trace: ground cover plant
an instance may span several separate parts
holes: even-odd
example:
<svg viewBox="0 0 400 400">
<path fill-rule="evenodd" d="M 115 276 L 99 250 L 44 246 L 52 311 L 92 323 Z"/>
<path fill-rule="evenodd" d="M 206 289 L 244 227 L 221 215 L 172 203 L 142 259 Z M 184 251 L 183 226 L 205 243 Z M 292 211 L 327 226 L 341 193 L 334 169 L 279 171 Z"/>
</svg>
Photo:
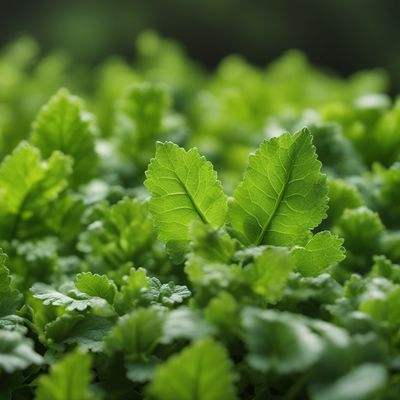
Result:
<svg viewBox="0 0 400 400">
<path fill-rule="evenodd" d="M 383 71 L 361 72 L 345 80 L 312 67 L 301 53 L 290 52 L 264 70 L 252 66 L 236 55 L 228 58 L 212 73 L 207 73 L 187 58 L 180 47 L 149 32 L 139 37 L 135 62 L 110 57 L 94 71 L 73 63 L 64 52 L 41 56 L 36 44 L 29 39 L 21 39 L 2 51 L 0 62 L 0 399 L 76 400 L 93 399 L 215 400 L 226 399 L 298 399 L 333 400 L 398 399 L 400 388 L 400 103 L 384 94 L 389 87 Z"/>
</svg>

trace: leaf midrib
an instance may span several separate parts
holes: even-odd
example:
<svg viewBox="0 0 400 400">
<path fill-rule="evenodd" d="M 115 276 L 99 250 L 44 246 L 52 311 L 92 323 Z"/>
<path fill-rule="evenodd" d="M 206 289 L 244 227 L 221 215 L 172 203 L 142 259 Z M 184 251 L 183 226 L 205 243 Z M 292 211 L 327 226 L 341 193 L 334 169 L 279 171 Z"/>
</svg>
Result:
<svg viewBox="0 0 400 400">
<path fill-rule="evenodd" d="M 294 165 L 294 157 L 290 157 L 290 153 L 289 155 L 290 163 L 284 184 L 282 189 L 275 203 L 271 214 L 261 231 L 257 238 L 256 245 L 258 246 L 263 243 L 263 242 L 277 211 L 278 210 L 283 199 L 291 177 Z M 295 141 L 290 145 L 292 146 L 297 142 Z"/>
</svg>

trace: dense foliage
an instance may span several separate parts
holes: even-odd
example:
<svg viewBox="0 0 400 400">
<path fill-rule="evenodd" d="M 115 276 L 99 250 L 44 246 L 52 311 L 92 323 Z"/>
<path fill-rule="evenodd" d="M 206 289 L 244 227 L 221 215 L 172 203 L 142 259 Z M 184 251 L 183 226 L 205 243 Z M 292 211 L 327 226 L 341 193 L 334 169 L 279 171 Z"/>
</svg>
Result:
<svg viewBox="0 0 400 400">
<path fill-rule="evenodd" d="M 83 66 L 72 65 L 63 53 L 39 58 L 35 44 L 26 38 L 3 50 L 0 59 L 0 273 L 0 399 L 77 400 L 93 399 L 215 400 L 304 399 L 325 400 L 399 399 L 400 383 L 400 104 L 385 96 L 386 78 L 379 72 L 364 72 L 344 80 L 312 68 L 300 53 L 290 52 L 263 71 L 236 57 L 226 58 L 212 75 L 192 63 L 177 45 L 147 32 L 137 42 L 138 58 L 133 65 L 114 57 L 89 74 Z"/>
</svg>

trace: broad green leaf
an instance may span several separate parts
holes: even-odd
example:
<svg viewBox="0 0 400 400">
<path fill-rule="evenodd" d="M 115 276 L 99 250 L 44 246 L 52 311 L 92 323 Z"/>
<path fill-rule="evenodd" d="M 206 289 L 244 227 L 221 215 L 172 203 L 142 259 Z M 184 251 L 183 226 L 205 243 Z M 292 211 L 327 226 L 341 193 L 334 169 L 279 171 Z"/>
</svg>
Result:
<svg viewBox="0 0 400 400">
<path fill-rule="evenodd" d="M 315 276 L 323 272 L 327 268 L 341 261 L 345 258 L 343 245 L 343 239 L 339 238 L 327 231 L 323 231 L 318 233 L 311 238 L 307 244 L 303 247 L 295 250 L 295 256 L 297 269 L 303 276 Z"/>
<path fill-rule="evenodd" d="M 162 342 L 168 344 L 178 339 L 189 340 L 197 340 L 202 339 L 213 334 L 214 330 L 212 326 L 205 320 L 204 320 L 199 312 L 186 307 L 181 307 L 168 313 L 165 320 L 163 331 Z"/>
<path fill-rule="evenodd" d="M 191 400 L 195 399 L 200 400 L 231 400 L 236 399 L 234 383 L 235 379 L 231 362 L 226 351 L 222 346 L 211 339 L 206 339 L 196 343 L 185 349 L 178 355 L 173 356 L 156 370 L 153 380 L 149 387 L 149 391 L 157 400 Z"/>
<path fill-rule="evenodd" d="M 49 323 L 45 326 L 45 336 L 52 343 L 63 344 L 70 345 L 68 344 L 78 345 L 83 349 L 98 352 L 103 350 L 103 338 L 108 334 L 114 324 L 105 318 L 92 314 L 82 315 L 84 314 L 70 313 L 60 315 L 56 320 Z"/>
<path fill-rule="evenodd" d="M 242 315 L 242 322 L 245 329 L 245 334 L 244 338 L 249 352 L 248 360 L 251 366 L 256 369 L 264 372 L 273 371 L 282 374 L 302 371 L 315 363 L 320 356 L 323 350 L 323 343 L 319 337 L 309 329 L 307 325 L 302 321 L 301 317 L 293 314 L 271 310 L 263 310 L 252 308 L 246 308 Z"/>
<path fill-rule="evenodd" d="M 35 398 L 38 400 L 91 400 L 98 398 L 91 391 L 89 386 L 92 378 L 91 369 L 91 358 L 89 354 L 78 351 L 66 355 L 59 361 L 51 366 L 50 371 L 48 375 L 42 375 L 39 379 Z"/>
<path fill-rule="evenodd" d="M 40 153 L 37 149 L 26 143 L 23 143 L 15 149 L 13 153 L 5 158 L 0 166 L 0 216 L 4 220 L 0 221 L 1 231 L 1 237 L 16 237 L 21 226 L 24 222 L 34 217 L 36 213 L 42 213 L 57 199 L 60 194 L 67 186 L 67 180 L 71 171 L 71 159 L 55 151 L 47 161 L 42 161 Z"/>
<path fill-rule="evenodd" d="M 26 338 L 20 333 L 15 331 L 13 332 L 0 329 L 0 372 L 12 373 L 13 371 L 23 370 L 33 364 L 38 365 L 42 363 L 42 357 L 33 350 L 33 343 L 30 339 Z"/>
<path fill-rule="evenodd" d="M 44 157 L 48 157 L 56 150 L 72 157 L 74 161 L 73 172 L 73 179 L 75 184 L 79 184 L 87 182 L 94 174 L 97 161 L 97 156 L 94 145 L 93 126 L 92 116 L 84 110 L 80 99 L 72 95 L 65 89 L 60 89 L 41 110 L 34 123 L 31 138 L 31 143 L 40 149 Z"/>
<path fill-rule="evenodd" d="M 105 339 L 105 347 L 107 352 L 111 353 L 120 352 L 124 354 L 125 358 L 130 359 L 135 359 L 148 356 L 154 350 L 161 338 L 164 319 L 163 314 L 158 310 L 154 308 L 140 308 L 129 314 L 125 315 L 124 317 L 120 318 L 117 324 Z"/>
<path fill-rule="evenodd" d="M 312 388 L 312 400 L 369 400 L 375 398 L 382 398 L 378 395 L 388 382 L 388 374 L 386 369 L 383 365 L 370 363 L 368 364 L 361 364 L 360 366 L 356 367 L 347 374 L 332 383 L 318 386 Z"/>
<path fill-rule="evenodd" d="M 327 203 L 327 188 L 325 176 L 320 173 L 321 164 L 317 159 L 310 134 L 306 128 L 294 135 L 286 134 L 279 137 L 264 141 L 254 155 L 250 157 L 249 164 L 242 182 L 236 190 L 229 211 L 231 224 L 242 243 L 255 245 L 266 244 L 280 246 L 291 246 L 304 243 L 307 239 L 310 231 L 321 223 L 322 219 L 326 217 Z"/>
<path fill-rule="evenodd" d="M 262 296 L 268 302 L 273 304 L 280 300 L 283 295 L 286 285 L 288 279 L 295 266 L 295 261 L 293 256 L 287 248 L 271 247 L 267 247 L 261 255 L 256 258 L 255 262 L 246 268 L 245 273 L 254 292 Z"/>
<path fill-rule="evenodd" d="M 117 288 L 114 282 L 105 275 L 100 275 L 89 272 L 85 272 L 77 275 L 75 285 L 81 292 L 85 293 L 90 296 L 97 297 L 104 299 L 110 304 L 113 305 L 115 297 L 117 293 Z"/>
<path fill-rule="evenodd" d="M 192 149 L 187 152 L 178 146 L 170 142 L 164 143 L 157 142 L 156 157 L 151 162 L 147 171 L 145 185 L 151 193 L 150 208 L 154 218 L 156 227 L 160 240 L 164 241 L 170 249 L 182 258 L 182 254 L 186 249 L 190 238 L 189 229 L 193 222 L 198 221 L 209 225 L 214 228 L 218 228 L 224 225 L 227 207 L 227 201 L 213 168 L 212 164 L 199 154 L 197 149 Z"/>
</svg>

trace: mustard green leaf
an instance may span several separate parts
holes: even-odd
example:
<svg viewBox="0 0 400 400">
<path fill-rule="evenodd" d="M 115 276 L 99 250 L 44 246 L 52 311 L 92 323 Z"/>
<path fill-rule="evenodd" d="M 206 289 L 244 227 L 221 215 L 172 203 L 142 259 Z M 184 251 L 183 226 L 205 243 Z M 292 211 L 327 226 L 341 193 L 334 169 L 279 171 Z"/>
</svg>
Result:
<svg viewBox="0 0 400 400">
<path fill-rule="evenodd" d="M 190 239 L 189 228 L 193 222 L 198 221 L 209 225 L 214 228 L 220 228 L 225 222 L 227 207 L 227 201 L 212 165 L 194 149 L 187 151 L 170 142 L 164 143 L 158 142 L 155 156 L 150 163 L 146 175 L 145 185 L 151 193 L 150 208 L 160 240 L 166 242 L 168 247 L 182 257 L 182 253 L 186 250 Z"/>
<path fill-rule="evenodd" d="M 306 128 L 292 136 L 288 133 L 276 138 L 264 141 L 254 155 L 250 156 L 249 164 L 242 182 L 236 190 L 229 209 L 230 222 L 238 237 L 243 243 L 256 245 L 265 244 L 281 246 L 291 246 L 297 244 L 302 244 L 307 240 L 310 230 L 319 225 L 326 214 L 328 200 L 326 179 L 324 175 L 320 173 L 321 164 L 317 159 L 311 136 Z"/>
</svg>

